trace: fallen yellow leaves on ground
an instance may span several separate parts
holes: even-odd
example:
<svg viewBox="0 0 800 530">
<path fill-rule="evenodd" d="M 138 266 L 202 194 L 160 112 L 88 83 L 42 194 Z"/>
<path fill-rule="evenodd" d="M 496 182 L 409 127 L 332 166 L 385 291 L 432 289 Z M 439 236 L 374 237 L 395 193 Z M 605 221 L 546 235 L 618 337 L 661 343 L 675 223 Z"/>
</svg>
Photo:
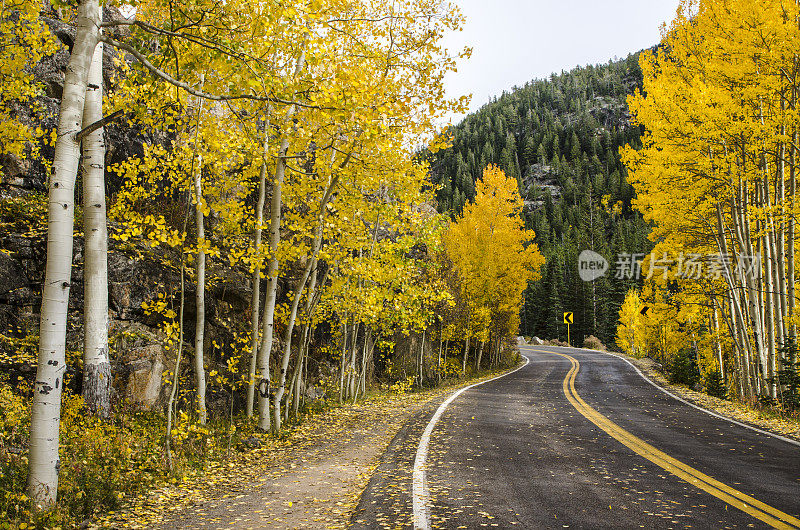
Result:
<svg viewBox="0 0 800 530">
<path fill-rule="evenodd" d="M 309 527 L 342 528 L 346 527 L 362 493 L 388 444 L 405 422 L 429 403 L 440 401 L 457 387 L 476 382 L 481 379 L 463 380 L 431 390 L 407 394 L 377 394 L 360 403 L 333 408 L 313 416 L 280 437 L 265 435 L 260 439 L 261 446 L 248 452 L 233 455 L 229 461 L 210 463 L 205 472 L 192 474 L 180 483 L 163 485 L 131 500 L 123 510 L 110 513 L 92 522 L 92 527 L 136 528 L 181 527 Z"/>
</svg>

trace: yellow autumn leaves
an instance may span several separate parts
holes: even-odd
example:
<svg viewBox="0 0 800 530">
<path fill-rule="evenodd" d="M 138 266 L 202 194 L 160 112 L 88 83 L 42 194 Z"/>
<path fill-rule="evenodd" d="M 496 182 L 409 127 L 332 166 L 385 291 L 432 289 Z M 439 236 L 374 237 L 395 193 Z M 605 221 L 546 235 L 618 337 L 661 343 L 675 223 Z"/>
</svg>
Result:
<svg viewBox="0 0 800 530">
<path fill-rule="evenodd" d="M 483 179 L 476 183 L 476 197 L 474 202 L 465 206 L 463 213 L 450 227 L 445 236 L 447 255 L 457 274 L 458 282 L 459 317 L 456 322 L 464 338 L 474 336 L 477 341 L 486 342 L 491 336 L 503 337 L 517 332 L 522 295 L 529 281 L 539 279 L 539 270 L 546 260 L 532 241 L 535 235 L 532 230 L 526 230 L 520 215 L 523 205 L 516 180 L 508 177 L 498 167 L 490 166 L 484 170 Z"/>
<path fill-rule="evenodd" d="M 794 337 L 796 216 L 798 212 L 795 198 L 800 116 L 797 109 L 800 48 L 800 7 L 794 2 L 743 0 L 684 0 L 659 49 L 641 56 L 644 90 L 628 99 L 635 123 L 644 126 L 643 148 L 625 147 L 622 157 L 629 170 L 629 180 L 637 190 L 636 206 L 653 226 L 654 253 L 644 261 L 644 273 L 653 272 L 642 293 L 631 293 L 623 309 L 617 343 L 634 351 L 635 295 L 653 307 L 647 326 L 660 329 L 661 344 L 647 344 L 668 358 L 680 344 L 694 346 L 696 355 L 706 361 L 702 371 L 722 371 L 730 391 L 745 398 L 781 399 L 782 388 L 776 378 L 785 354 L 780 348 Z"/>
<path fill-rule="evenodd" d="M 0 4 L 0 34 L 2 38 L 0 49 L 0 79 L 2 83 L 0 94 L 0 153 L 8 153 L 20 157 L 35 156 L 36 152 L 29 149 L 33 146 L 29 142 L 44 136 L 44 131 L 40 128 L 34 128 L 18 119 L 18 109 L 15 104 L 31 105 L 39 89 L 33 82 L 33 68 L 41 58 L 55 51 L 55 43 L 44 22 L 39 16 L 42 3 L 28 0 L 13 0 Z"/>
</svg>

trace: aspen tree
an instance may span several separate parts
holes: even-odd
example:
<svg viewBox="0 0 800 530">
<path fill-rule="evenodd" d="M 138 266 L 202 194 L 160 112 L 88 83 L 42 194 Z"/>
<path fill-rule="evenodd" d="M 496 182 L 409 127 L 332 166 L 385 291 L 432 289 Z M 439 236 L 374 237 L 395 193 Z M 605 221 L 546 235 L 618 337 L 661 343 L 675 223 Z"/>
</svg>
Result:
<svg viewBox="0 0 800 530">
<path fill-rule="evenodd" d="M 197 241 L 196 268 L 197 276 L 195 298 L 196 310 L 194 348 L 194 365 L 196 385 L 198 421 L 201 425 L 205 425 L 207 420 L 206 401 L 206 383 L 204 363 L 204 340 L 206 320 L 205 308 L 206 274 L 206 253 L 205 218 L 207 206 L 203 191 L 203 154 L 199 142 L 202 116 L 203 112 L 203 100 L 197 99 L 197 105 L 196 120 L 190 168 L 191 166 L 195 217 L 195 225 Z M 203 89 L 205 77 L 201 72 L 200 77 L 200 90 Z"/>
<path fill-rule="evenodd" d="M 791 96 L 796 90 L 794 59 L 797 55 L 798 3 L 710 0 L 682 2 L 675 21 L 664 34 L 664 45 L 655 53 L 642 54 L 645 94 L 636 94 L 629 102 L 636 122 L 646 127 L 642 150 L 625 149 L 623 156 L 637 194 L 637 207 L 654 226 L 653 239 L 698 255 L 723 256 L 705 261 L 718 272 L 715 281 L 693 278 L 676 278 L 683 289 L 704 291 L 706 302 L 725 322 L 735 352 L 736 380 L 741 397 L 751 400 L 761 396 L 775 398 L 778 390 L 774 382 L 781 345 L 793 334 L 789 320 L 795 306 L 794 221 L 794 149 L 785 149 L 792 141 L 798 119 Z"/>
<path fill-rule="evenodd" d="M 258 352 L 258 367 L 260 376 L 258 386 L 259 399 L 258 404 L 259 419 L 258 427 L 263 430 L 270 430 L 271 426 L 270 413 L 270 359 L 273 345 L 274 325 L 274 316 L 277 294 L 279 268 L 278 251 L 281 237 L 282 197 L 282 190 L 287 168 L 287 152 L 289 148 L 289 131 L 285 130 L 278 152 L 270 205 L 269 256 L 267 271 L 267 291 L 265 297 L 261 345 Z M 299 75 L 305 63 L 305 54 L 303 51 L 297 59 L 294 72 L 295 78 Z M 284 121 L 284 127 L 288 128 L 298 107 L 291 105 L 287 111 Z"/>
<path fill-rule="evenodd" d="M 256 262 L 252 276 L 251 317 L 251 354 L 248 375 L 246 413 L 248 417 L 252 417 L 255 395 L 255 381 L 258 358 L 258 352 L 260 333 L 260 295 L 261 273 L 260 261 Z M 270 127 L 269 116 L 269 106 L 265 110 L 265 117 L 263 146 L 258 183 L 258 198 L 256 208 L 253 241 L 254 252 L 259 253 L 261 247 L 264 210 L 266 199 L 266 184 Z"/>
<path fill-rule="evenodd" d="M 461 371 L 465 373 L 471 339 L 479 343 L 475 362 L 477 367 L 490 330 L 495 327 L 504 335 L 516 334 L 519 322 L 518 310 L 524 290 L 529 280 L 538 278 L 544 258 L 532 240 L 535 233 L 525 229 L 521 218 L 522 202 L 515 179 L 509 178 L 498 168 L 490 166 L 484 170 L 482 179 L 477 183 L 475 202 L 466 205 L 462 214 L 450 226 L 445 235 L 445 245 L 447 256 L 458 276 L 459 301 L 462 305 L 463 325 L 466 337 Z"/>
<path fill-rule="evenodd" d="M 84 238 L 84 344 L 83 395 L 87 407 L 102 417 L 108 416 L 110 409 L 111 371 L 108 348 L 108 296 L 107 251 L 108 243 L 106 213 L 105 182 L 105 151 L 103 127 L 101 127 L 83 137 L 82 143 Z M 103 79 L 102 75 L 103 43 L 97 43 L 88 75 L 88 83 L 82 122 L 89 124 L 102 120 Z"/>
<path fill-rule="evenodd" d="M 61 396 L 65 369 L 66 326 L 72 262 L 74 206 L 74 186 L 80 155 L 80 143 L 76 136 L 82 128 L 89 69 L 99 37 L 101 15 L 98 0 L 83 0 L 78 3 L 76 19 L 77 32 L 65 75 L 52 173 L 48 184 L 49 190 L 47 258 L 42 296 L 39 351 L 31 418 L 28 494 L 39 506 L 46 507 L 55 502 L 57 493 L 59 462 L 58 451 Z"/>
</svg>

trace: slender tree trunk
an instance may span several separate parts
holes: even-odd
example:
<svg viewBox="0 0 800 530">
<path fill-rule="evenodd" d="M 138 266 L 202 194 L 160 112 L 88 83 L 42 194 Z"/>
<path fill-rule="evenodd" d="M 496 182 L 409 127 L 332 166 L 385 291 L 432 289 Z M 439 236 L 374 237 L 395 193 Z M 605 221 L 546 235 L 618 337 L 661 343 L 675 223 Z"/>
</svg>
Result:
<svg viewBox="0 0 800 530">
<path fill-rule="evenodd" d="M 800 140 L 800 135 L 795 131 L 793 134 L 793 145 L 790 151 L 790 167 L 789 186 L 790 204 L 791 212 L 788 219 L 787 264 L 787 295 L 788 301 L 787 314 L 790 320 L 793 315 L 796 302 L 795 295 L 795 227 L 796 227 L 794 214 L 796 197 L 796 177 L 795 160 L 796 146 Z M 789 330 L 790 335 L 794 340 L 796 337 L 796 326 L 792 323 Z"/>
<path fill-rule="evenodd" d="M 367 329 L 362 352 L 362 362 L 360 378 L 360 392 L 363 397 L 366 392 L 366 383 L 374 346 L 374 340 L 372 340 L 372 333 L 370 329 Z"/>
<path fill-rule="evenodd" d="M 180 297 L 179 320 L 179 332 L 178 347 L 173 376 L 172 386 L 167 406 L 166 443 L 167 462 L 169 468 L 172 472 L 173 466 L 171 447 L 171 442 L 174 407 L 178 387 L 180 380 L 180 365 L 182 358 L 184 334 L 185 283 L 185 262 L 182 254 L 181 259 L 181 286 Z"/>
<path fill-rule="evenodd" d="M 483 349 L 484 347 L 485 341 L 481 340 L 476 360 L 476 372 L 480 370 Z"/>
<path fill-rule="evenodd" d="M 260 376 L 258 388 L 259 396 L 258 407 L 259 415 L 258 428 L 264 431 L 271 430 L 270 409 L 270 362 L 274 331 L 274 314 L 277 295 L 278 273 L 279 266 L 278 253 L 280 238 L 282 199 L 282 190 L 287 164 L 287 153 L 289 145 L 288 132 L 284 132 L 284 136 L 281 142 L 278 155 L 270 205 L 269 253 L 270 257 L 267 272 L 267 289 L 262 326 L 262 340 L 258 357 L 258 369 Z M 294 76 L 298 76 L 304 65 L 305 54 L 301 53 L 295 66 Z M 289 126 L 296 111 L 296 106 L 291 104 L 286 114 L 285 126 Z"/>
<path fill-rule="evenodd" d="M 766 358 L 763 363 L 764 374 L 767 381 L 775 374 L 773 369 L 776 347 L 776 332 L 775 292 L 776 288 L 774 279 L 775 267 L 775 249 L 770 236 L 771 230 L 769 219 L 769 213 L 763 221 L 763 230 L 762 243 L 764 263 L 759 265 L 764 267 L 765 277 L 763 295 L 763 306 L 765 313 L 765 328 L 767 339 Z M 769 198 L 769 181 L 765 170 L 761 206 L 768 211 L 770 207 Z M 773 387 L 774 385 L 767 383 L 766 388 L 770 395 L 774 394 Z"/>
<path fill-rule="evenodd" d="M 711 328 L 714 333 L 714 347 L 719 367 L 721 377 L 724 383 L 726 380 L 726 374 L 723 358 L 722 347 L 719 339 L 720 333 L 720 329 L 716 303 L 715 301 L 711 314 Z"/>
<path fill-rule="evenodd" d="M 108 353 L 108 316 L 107 231 L 104 171 L 105 167 L 105 149 L 103 127 L 89 134 L 83 140 L 83 202 L 85 246 L 84 253 L 84 348 L 83 391 L 84 402 L 89 410 L 104 418 L 110 414 L 111 370 Z M 103 43 L 97 43 L 88 76 L 88 87 L 84 104 L 83 123 L 90 124 L 102 120 L 102 71 Z"/>
<path fill-rule="evenodd" d="M 300 349 L 296 363 L 294 372 L 292 376 L 292 380 L 288 397 L 287 396 L 286 418 L 288 421 L 289 411 L 290 409 L 296 419 L 299 406 L 299 395 L 301 391 L 300 386 L 300 375 L 302 372 L 302 368 L 304 360 L 303 353 L 303 343 L 300 344 Z M 291 408 L 287 405 L 291 400 Z"/>
<path fill-rule="evenodd" d="M 422 387 L 423 379 L 424 350 L 425 342 L 426 330 L 423 330 L 421 338 L 421 344 L 419 353 L 418 358 L 418 376 L 419 386 Z"/>
<path fill-rule="evenodd" d="M 346 311 L 342 320 L 342 349 L 340 361 L 339 382 L 339 402 L 341 405 L 346 397 L 344 394 L 345 388 L 344 382 L 345 378 L 346 355 L 347 349 L 348 328 Z"/>
<path fill-rule="evenodd" d="M 196 305 L 196 320 L 194 345 L 195 353 L 195 360 L 194 364 L 196 380 L 198 422 L 204 426 L 207 420 L 206 403 L 206 383 L 204 367 L 204 340 L 205 318 L 205 274 L 206 254 L 204 250 L 205 243 L 204 216 L 203 210 L 205 205 L 202 188 L 202 154 L 197 155 L 198 162 L 194 170 L 195 216 L 198 250 L 196 260 L 197 281 L 195 297 Z M 198 109 L 198 130 L 200 116 L 202 105 Z M 196 150 L 198 138 L 196 134 L 195 141 Z"/>
<path fill-rule="evenodd" d="M 300 350 L 293 377 L 293 388 L 290 394 L 292 401 L 295 418 L 297 418 L 299 407 L 299 398 L 302 391 L 301 386 L 304 385 L 302 376 L 310 343 L 311 323 L 314 308 L 319 300 L 317 285 L 317 268 L 312 273 L 304 312 L 307 319 L 302 328 Z M 320 284 L 323 286 L 327 275 L 327 269 Z"/>
<path fill-rule="evenodd" d="M 251 354 L 248 377 L 246 412 L 247 417 L 252 417 L 255 395 L 255 383 L 258 355 L 258 350 L 260 334 L 260 305 L 261 261 L 257 258 L 252 278 L 253 290 L 251 298 Z M 256 217 L 253 241 L 254 252 L 258 255 L 261 246 L 264 209 L 266 198 L 266 184 L 268 153 L 269 125 L 269 107 L 267 112 L 262 153 L 262 160 L 259 177 L 259 189 L 258 200 L 255 213 Z"/>
<path fill-rule="evenodd" d="M 274 419 L 273 429 L 275 433 L 281 429 L 281 402 L 285 391 L 286 377 L 291 356 L 292 336 L 299 306 L 300 301 L 307 281 L 312 271 L 316 270 L 316 257 L 312 257 L 307 265 L 301 278 L 296 287 L 289 316 L 284 335 L 284 350 L 279 375 L 278 383 L 273 401 Z M 319 248 L 315 245 L 315 254 L 318 253 Z M 311 297 L 313 293 L 309 292 L 307 296 Z M 321 233 L 319 238 L 321 242 Z"/>
<path fill-rule="evenodd" d="M 81 148 L 75 136 L 81 129 L 89 69 L 98 39 L 101 16 L 98 0 L 83 0 L 78 4 L 76 22 L 76 36 L 65 75 L 52 173 L 49 184 L 47 259 L 42 295 L 38 364 L 34 387 L 31 421 L 29 454 L 28 495 L 36 505 L 45 508 L 56 502 L 59 466 L 59 430 L 61 398 L 65 365 L 66 328 L 73 248 L 74 189 Z"/>
<path fill-rule="evenodd" d="M 778 296 L 780 312 L 779 319 L 779 334 L 780 344 L 784 344 L 788 335 L 788 328 L 787 324 L 789 311 L 788 306 L 788 294 L 786 267 L 787 258 L 785 242 L 786 236 L 787 217 L 785 189 L 786 173 L 786 145 L 782 142 L 779 149 L 777 185 L 776 191 L 777 197 L 776 204 L 780 209 L 780 216 L 778 224 L 778 234 L 773 236 L 777 241 L 777 249 L 778 259 L 776 265 L 778 272 Z M 782 96 L 781 105 L 782 113 L 785 114 L 786 104 Z M 786 135 L 785 126 L 781 126 L 781 134 Z"/>
<path fill-rule="evenodd" d="M 440 336 L 438 352 L 437 359 L 437 382 L 441 382 L 441 364 L 442 354 L 443 340 L 442 327 L 440 323 Z"/>
<path fill-rule="evenodd" d="M 467 361 L 470 342 L 470 336 L 468 335 L 465 341 L 465 345 L 462 364 L 462 374 L 466 374 L 466 367 Z"/>
<path fill-rule="evenodd" d="M 350 349 L 350 358 L 348 364 L 349 366 L 347 378 L 348 398 L 352 398 L 355 392 L 356 368 L 357 345 L 357 341 L 360 324 L 360 322 L 353 323 L 353 328 Z"/>
</svg>

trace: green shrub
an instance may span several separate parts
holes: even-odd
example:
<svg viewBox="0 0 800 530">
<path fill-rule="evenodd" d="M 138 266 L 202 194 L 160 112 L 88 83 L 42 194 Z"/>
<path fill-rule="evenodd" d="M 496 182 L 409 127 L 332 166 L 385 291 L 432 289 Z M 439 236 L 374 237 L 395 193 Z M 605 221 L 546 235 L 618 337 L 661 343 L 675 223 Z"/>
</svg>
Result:
<svg viewBox="0 0 800 530">
<path fill-rule="evenodd" d="M 778 403 L 785 409 L 791 411 L 800 411 L 800 360 L 798 357 L 798 350 L 796 342 L 792 338 L 788 338 L 779 350 L 781 355 L 780 364 L 776 377 L 771 378 L 770 382 L 778 386 Z"/>
<path fill-rule="evenodd" d="M 703 384 L 706 393 L 711 396 L 724 399 L 727 395 L 727 389 L 721 374 L 718 370 L 711 370 L 706 375 L 704 379 Z"/>
<path fill-rule="evenodd" d="M 669 379 L 671 383 L 678 384 L 683 384 L 692 387 L 700 381 L 701 376 L 698 367 L 696 358 L 694 353 L 690 347 L 685 347 L 679 351 L 677 355 L 672 360 L 669 370 Z"/>
</svg>

